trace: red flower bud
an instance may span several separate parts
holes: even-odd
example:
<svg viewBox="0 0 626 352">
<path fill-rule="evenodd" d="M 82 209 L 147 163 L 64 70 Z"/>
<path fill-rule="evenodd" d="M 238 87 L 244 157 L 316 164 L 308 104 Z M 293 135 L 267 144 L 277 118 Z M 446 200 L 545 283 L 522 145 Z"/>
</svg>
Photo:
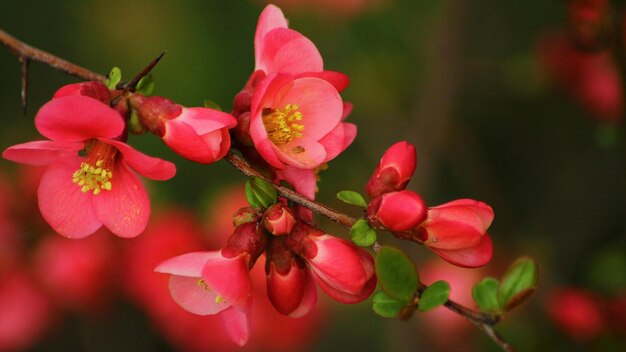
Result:
<svg viewBox="0 0 626 352">
<path fill-rule="evenodd" d="M 244 207 L 237 210 L 233 216 L 233 226 L 237 227 L 243 224 L 251 222 L 257 222 L 260 216 L 260 212 L 259 208 L 248 207 Z"/>
<path fill-rule="evenodd" d="M 317 295 L 314 283 L 311 275 L 302 259 L 289 250 L 284 244 L 281 238 L 272 239 L 267 254 L 266 270 L 267 276 L 267 293 L 271 302 L 279 313 L 293 317 L 300 317 L 306 315 L 314 306 L 317 300 Z"/>
<path fill-rule="evenodd" d="M 238 226 L 228 240 L 221 252 L 224 257 L 229 258 L 241 255 L 243 253 L 248 254 L 248 265 L 250 269 L 261 254 L 265 251 L 266 247 L 267 238 L 262 229 L 256 222 L 249 222 Z"/>
<path fill-rule="evenodd" d="M 229 129 L 235 126 L 237 122 L 232 115 L 219 111 L 207 108 L 190 108 L 184 107 L 162 97 L 145 97 L 139 94 L 135 94 L 130 99 L 131 105 L 137 112 L 142 123 L 149 131 L 160 136 L 167 145 L 178 154 L 190 160 L 201 163 L 211 163 L 223 158 L 230 148 L 230 142 Z"/>
<path fill-rule="evenodd" d="M 368 220 L 372 225 L 377 226 L 381 225 L 391 231 L 397 232 L 410 230 L 426 219 L 427 214 L 426 209 L 426 205 L 420 196 L 414 192 L 406 190 L 401 191 L 386 193 L 374 199 L 368 206 L 367 213 Z"/>
<path fill-rule="evenodd" d="M 450 250 L 454 250 L 472 247 L 478 244 L 485 233 L 493 221 L 494 214 L 492 208 L 488 205 L 479 201 L 468 199 L 459 199 L 433 208 L 429 208 L 427 219 L 420 225 L 423 244 L 435 249 Z"/>
<path fill-rule="evenodd" d="M 296 219 L 293 210 L 278 203 L 271 206 L 266 210 L 265 215 L 263 221 L 265 227 L 268 231 L 274 235 L 285 235 L 291 233 L 292 230 L 296 223 Z"/>
<path fill-rule="evenodd" d="M 401 141 L 388 148 L 381 159 L 377 168 L 367 184 L 366 189 L 367 194 L 372 198 L 378 197 L 384 193 L 401 190 L 405 188 L 413 174 L 416 166 L 416 152 L 414 146 L 405 141 Z"/>
<path fill-rule="evenodd" d="M 344 239 L 332 236 L 312 227 L 304 222 L 298 222 L 291 235 L 287 236 L 284 240 L 287 247 L 302 258 L 308 264 L 316 283 L 334 300 L 344 303 L 358 303 L 370 296 L 376 286 L 376 279 L 373 259 L 370 254 L 353 243 Z"/>
</svg>

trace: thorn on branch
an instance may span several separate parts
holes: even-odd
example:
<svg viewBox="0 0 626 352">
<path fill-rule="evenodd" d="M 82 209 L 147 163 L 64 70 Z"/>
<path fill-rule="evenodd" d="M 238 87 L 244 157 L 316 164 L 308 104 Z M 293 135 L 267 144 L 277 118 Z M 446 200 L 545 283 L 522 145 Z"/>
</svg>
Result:
<svg viewBox="0 0 626 352">
<path fill-rule="evenodd" d="M 117 89 L 124 90 L 134 91 L 138 84 L 141 79 L 149 74 L 152 70 L 159 62 L 166 53 L 165 51 L 160 54 L 154 59 L 140 72 L 134 77 L 131 81 L 118 84 Z"/>
</svg>

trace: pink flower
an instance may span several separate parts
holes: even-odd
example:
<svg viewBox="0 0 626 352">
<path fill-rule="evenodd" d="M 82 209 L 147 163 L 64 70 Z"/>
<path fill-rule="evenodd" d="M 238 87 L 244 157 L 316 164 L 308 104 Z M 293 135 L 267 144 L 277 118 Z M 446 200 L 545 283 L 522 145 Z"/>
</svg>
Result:
<svg viewBox="0 0 626 352">
<path fill-rule="evenodd" d="M 368 220 L 372 225 L 377 226 L 381 225 L 391 231 L 397 232 L 410 230 L 426 219 L 427 213 L 426 205 L 420 196 L 414 192 L 407 190 L 402 191 L 386 193 L 374 199 L 369 205 L 367 211 Z"/>
<path fill-rule="evenodd" d="M 213 251 L 209 252 L 193 252 L 169 259 L 158 266 L 154 271 L 171 274 L 169 285 L 172 298 L 182 307 L 189 312 L 200 315 L 208 315 L 219 314 L 223 325 L 232 340 L 241 346 L 245 345 L 249 337 L 249 315 L 251 307 L 252 292 L 246 259 L 242 256 L 227 258 L 222 255 L 221 251 Z"/>
<path fill-rule="evenodd" d="M 40 210 L 44 218 L 56 232 L 67 237 L 80 238 L 90 235 L 103 225 L 120 237 L 135 237 L 145 229 L 150 211 L 149 202 L 145 188 L 131 169 L 146 177 L 157 180 L 167 180 L 175 175 L 175 166 L 163 160 L 144 155 L 118 139 L 124 132 L 125 124 L 119 113 L 105 104 L 86 96 L 70 95 L 51 100 L 40 109 L 35 117 L 35 124 L 39 132 L 50 140 L 36 141 L 12 146 L 3 152 L 3 157 L 10 160 L 31 165 L 48 165 L 39 185 L 38 196 Z M 84 150 L 85 156 L 78 155 Z"/>
<path fill-rule="evenodd" d="M 358 247 L 351 242 L 337 237 L 326 234 L 300 221 L 296 226 L 292 234 L 285 238 L 285 243 L 289 249 L 300 256 L 308 265 L 315 281 L 330 297 L 339 302 L 351 304 L 361 302 L 370 296 L 376 285 L 376 279 L 373 258 L 364 250 Z"/>
<path fill-rule="evenodd" d="M 366 191 L 370 198 L 374 198 L 388 192 L 397 191 L 405 189 L 407 185 L 414 173 L 416 166 L 416 151 L 414 146 L 405 141 L 401 141 L 396 143 L 387 149 L 383 155 L 374 173 L 368 182 L 366 187 Z"/>
<path fill-rule="evenodd" d="M 351 143 L 356 135 L 356 129 L 354 125 L 341 122 L 344 108 L 343 103 L 335 87 L 323 79 L 312 77 L 297 78 L 287 74 L 275 74 L 267 77 L 256 90 L 252 99 L 250 125 L 250 135 L 259 154 L 272 166 L 279 169 L 290 167 L 312 170 L 335 157 Z"/>
<path fill-rule="evenodd" d="M 199 107 L 189 108 L 182 106 L 162 97 L 145 97 L 135 93 L 130 99 L 131 103 L 138 113 L 143 125 L 156 134 L 173 150 L 178 154 L 190 160 L 204 164 L 212 163 L 224 157 L 230 148 L 230 140 L 229 129 L 234 127 L 238 123 L 232 115 L 212 109 Z"/>
</svg>

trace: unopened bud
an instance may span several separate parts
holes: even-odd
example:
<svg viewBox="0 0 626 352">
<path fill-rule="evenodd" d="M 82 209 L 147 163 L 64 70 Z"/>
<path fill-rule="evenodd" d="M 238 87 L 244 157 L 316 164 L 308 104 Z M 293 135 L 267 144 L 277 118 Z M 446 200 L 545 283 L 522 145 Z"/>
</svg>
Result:
<svg viewBox="0 0 626 352">
<path fill-rule="evenodd" d="M 416 152 L 414 146 L 405 141 L 401 141 L 388 148 L 381 159 L 377 168 L 367 184 L 366 191 L 370 198 L 375 198 L 385 193 L 402 190 L 404 189 L 410 180 L 415 170 L 416 164 Z"/>
<path fill-rule="evenodd" d="M 274 235 L 285 235 L 290 234 L 296 223 L 296 219 L 293 210 L 279 203 L 277 203 L 269 207 L 265 213 L 263 221 L 265 227 L 268 231 Z"/>
<path fill-rule="evenodd" d="M 420 196 L 414 192 L 406 190 L 396 192 L 386 193 L 374 199 L 368 206 L 367 213 L 368 221 L 374 226 L 382 226 L 391 231 L 398 232 L 410 230 L 418 225 L 426 219 L 427 213 L 426 205 Z"/>
</svg>

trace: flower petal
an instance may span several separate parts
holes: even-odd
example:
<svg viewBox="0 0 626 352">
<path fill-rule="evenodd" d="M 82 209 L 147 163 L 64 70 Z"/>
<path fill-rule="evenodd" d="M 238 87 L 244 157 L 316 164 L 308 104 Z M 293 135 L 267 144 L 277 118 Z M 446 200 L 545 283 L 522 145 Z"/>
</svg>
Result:
<svg viewBox="0 0 626 352">
<path fill-rule="evenodd" d="M 312 275 L 310 271 L 306 269 L 305 274 L 306 274 L 304 291 L 300 305 L 288 316 L 292 318 L 297 318 L 302 317 L 308 314 L 314 307 L 317 301 L 317 292 L 314 280 Z"/>
<path fill-rule="evenodd" d="M 42 106 L 35 116 L 35 124 L 38 131 L 47 138 L 57 141 L 72 142 L 84 141 L 89 139 L 98 138 L 114 138 L 120 136 L 125 128 L 125 124 L 120 114 L 116 111 L 105 104 L 95 99 L 85 96 L 73 95 L 51 100 Z"/>
<path fill-rule="evenodd" d="M 171 275 L 169 283 L 170 292 L 173 300 L 186 310 L 194 314 L 201 315 L 210 315 L 217 314 L 230 306 L 222 303 L 216 303 L 217 294 L 204 285 L 200 278 L 196 277 L 190 277 Z"/>
<path fill-rule="evenodd" d="M 229 304 L 241 309 L 248 309 L 252 299 L 251 282 L 247 266 L 243 257 L 225 258 L 221 256 L 215 256 L 208 259 L 203 269 L 202 276 L 209 287 L 224 299 L 224 304 Z"/>
<path fill-rule="evenodd" d="M 255 48 L 256 67 L 255 71 L 258 70 L 259 65 L 258 61 L 262 54 L 261 54 L 264 50 L 264 43 L 263 39 L 268 32 L 277 28 L 288 28 L 288 22 L 280 8 L 271 4 L 266 6 L 260 15 L 259 18 L 255 34 L 254 44 Z"/>
<path fill-rule="evenodd" d="M 283 73 L 296 74 L 308 72 L 319 72 L 323 70 L 323 60 L 319 52 L 312 41 L 296 31 L 286 28 L 278 28 L 270 31 L 262 38 L 262 50 L 256 58 L 257 66 L 255 70 L 262 69 L 268 74 L 281 72 Z"/>
<path fill-rule="evenodd" d="M 135 237 L 144 231 L 148 221 L 150 212 L 150 206 L 148 196 L 141 182 L 136 175 L 131 172 L 121 161 L 117 161 L 112 172 L 113 176 L 110 180 L 112 187 L 109 191 L 104 190 L 99 194 L 93 197 L 93 206 L 99 220 L 112 232 L 118 236 L 126 238 L 130 238 Z"/>
<path fill-rule="evenodd" d="M 248 342 L 250 335 L 250 323 L 248 315 L 248 312 L 242 311 L 232 306 L 221 312 L 219 316 L 220 316 L 222 324 L 227 333 L 233 342 L 240 346 L 244 346 Z"/>
<path fill-rule="evenodd" d="M 484 266 L 491 260 L 493 249 L 492 239 L 487 232 L 481 239 L 479 243 L 472 247 L 455 250 L 444 250 L 427 247 L 449 263 L 462 267 L 472 268 Z"/>
<path fill-rule="evenodd" d="M 327 153 L 325 162 L 332 160 L 347 148 L 355 139 L 357 132 L 357 126 L 351 123 L 339 123 L 337 127 L 319 141 L 324 147 Z"/>
<path fill-rule="evenodd" d="M 207 108 L 195 107 L 190 108 L 183 108 L 182 114 L 176 118 L 169 121 L 181 121 L 192 127 L 199 136 L 222 128 L 232 128 L 237 124 L 237 120 L 230 114 L 223 112 Z"/>
<path fill-rule="evenodd" d="M 305 77 L 316 77 L 324 80 L 328 82 L 334 86 L 338 92 L 341 92 L 347 88 L 350 82 L 349 77 L 345 74 L 340 72 L 334 71 L 325 70 L 320 72 L 309 72 L 297 75 L 296 74 L 296 78 Z"/>
<path fill-rule="evenodd" d="M 159 264 L 154 270 L 157 272 L 195 278 L 200 278 L 202 275 L 202 270 L 205 264 L 210 257 L 221 256 L 218 251 L 212 251 L 208 252 L 192 252 L 171 258 Z"/>
<path fill-rule="evenodd" d="M 81 187 L 72 182 L 73 174 L 79 167 L 84 158 L 76 156 L 69 160 L 59 161 L 49 165 L 42 176 L 38 192 L 38 199 L 39 207 L 43 217 L 57 233 L 70 238 L 82 238 L 92 234 L 103 225 L 97 217 L 92 204 L 93 193 L 87 192 L 81 192 Z"/>
<path fill-rule="evenodd" d="M 102 142 L 113 146 L 118 149 L 124 158 L 123 161 L 131 168 L 141 175 L 154 180 L 166 180 L 171 178 L 175 175 L 176 171 L 175 165 L 172 163 L 159 158 L 151 157 L 142 153 L 125 143 L 118 141 L 107 139 L 98 139 Z"/>
<path fill-rule="evenodd" d="M 315 199 L 316 182 L 315 171 L 311 169 L 301 169 L 294 167 L 286 167 L 288 168 L 276 170 L 276 175 L 279 180 L 284 180 L 291 184 L 298 193 L 310 199 Z"/>
<path fill-rule="evenodd" d="M 290 142 L 284 145 L 276 146 L 272 144 L 273 148 L 277 151 L 277 155 L 280 160 L 286 164 L 299 168 L 306 169 L 314 169 L 324 162 L 326 156 L 326 152 L 322 144 L 319 143 L 306 135 L 303 135 L 302 137 L 294 139 Z"/>
<path fill-rule="evenodd" d="M 67 160 L 77 155 L 78 151 L 84 148 L 84 143 L 76 142 L 60 142 L 43 140 L 45 141 L 36 141 L 14 145 L 6 149 L 2 154 L 3 158 L 16 162 L 31 165 L 47 165 L 58 160 Z"/>
<path fill-rule="evenodd" d="M 323 79 L 312 77 L 296 78 L 289 84 L 283 85 L 276 94 L 272 105 L 272 109 L 284 109 L 287 104 L 297 104 L 301 113 L 303 118 L 299 123 L 304 126 L 303 134 L 317 141 L 326 135 L 331 131 L 340 123 L 343 112 L 343 102 L 336 89 L 329 83 Z"/>
</svg>

